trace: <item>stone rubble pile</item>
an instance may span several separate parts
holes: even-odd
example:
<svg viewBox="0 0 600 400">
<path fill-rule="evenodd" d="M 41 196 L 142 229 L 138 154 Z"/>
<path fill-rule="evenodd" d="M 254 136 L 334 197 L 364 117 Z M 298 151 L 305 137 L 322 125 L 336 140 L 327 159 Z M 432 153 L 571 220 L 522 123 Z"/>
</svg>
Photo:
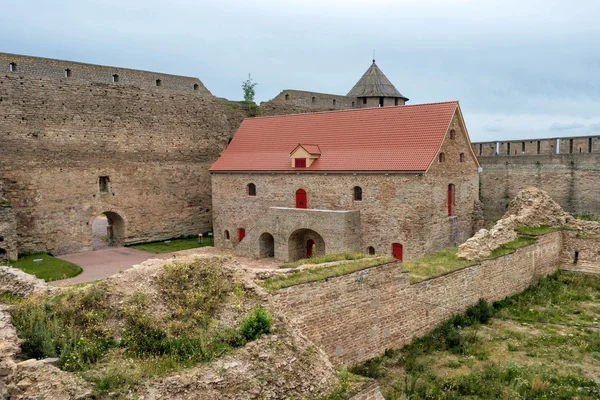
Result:
<svg viewBox="0 0 600 400">
<path fill-rule="evenodd" d="M 49 286 L 44 281 L 22 271 L 22 270 L 5 266 L 0 266 L 0 293 L 7 293 L 19 297 L 26 297 L 33 294 L 42 293 L 50 290 Z"/>
<path fill-rule="evenodd" d="M 498 221 L 490 230 L 482 229 L 460 246 L 457 256 L 470 260 L 477 260 L 489 256 L 494 249 L 517 238 L 517 234 L 514 229 L 521 226 L 538 227 L 543 225 L 556 227 L 567 225 L 580 228 L 583 224 L 567 213 L 543 190 L 533 187 L 527 187 L 519 192 L 515 198 L 510 202 L 508 209 L 503 218 Z"/>
</svg>

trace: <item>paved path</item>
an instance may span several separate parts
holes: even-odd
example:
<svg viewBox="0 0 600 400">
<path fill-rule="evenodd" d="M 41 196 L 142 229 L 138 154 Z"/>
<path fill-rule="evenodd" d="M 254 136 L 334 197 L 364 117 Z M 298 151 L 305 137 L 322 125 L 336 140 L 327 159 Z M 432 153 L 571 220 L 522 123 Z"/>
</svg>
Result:
<svg viewBox="0 0 600 400">
<path fill-rule="evenodd" d="M 93 251 L 89 251 L 58 256 L 58 258 L 71 262 L 82 267 L 83 271 L 80 275 L 67 279 L 53 282 L 53 284 L 63 285 L 67 285 L 104 279 L 123 270 L 130 268 L 135 265 L 152 258 L 164 258 L 173 257 L 169 254 L 154 254 L 130 248 L 120 247 L 122 248 L 111 248 Z"/>
<path fill-rule="evenodd" d="M 204 247 L 185 250 L 170 253 L 156 254 L 125 247 L 114 248 L 113 246 L 106 249 L 69 254 L 56 257 L 80 266 L 84 271 L 76 277 L 52 282 L 52 284 L 62 286 L 105 279 L 112 275 L 124 270 L 128 269 L 149 259 L 169 259 L 174 257 L 195 254 L 207 254 L 214 255 L 231 254 L 231 251 L 210 247 Z M 242 267 L 261 270 L 266 269 L 277 269 L 280 263 L 273 259 L 254 259 L 242 257 L 235 257 Z"/>
</svg>

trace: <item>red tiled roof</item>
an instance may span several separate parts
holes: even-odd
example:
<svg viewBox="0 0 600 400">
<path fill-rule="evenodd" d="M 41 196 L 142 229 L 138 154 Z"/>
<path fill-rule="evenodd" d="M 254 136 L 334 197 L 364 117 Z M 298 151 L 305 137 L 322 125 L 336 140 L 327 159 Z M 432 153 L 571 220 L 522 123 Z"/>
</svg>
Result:
<svg viewBox="0 0 600 400">
<path fill-rule="evenodd" d="M 223 154 L 211 167 L 210 171 L 397 171 L 426 171 L 439 150 L 454 113 L 458 106 L 458 101 L 451 102 L 339 111 L 245 119 Z M 300 142 L 318 145 L 322 155 L 309 167 L 300 169 L 291 167 L 290 154 Z"/>
</svg>

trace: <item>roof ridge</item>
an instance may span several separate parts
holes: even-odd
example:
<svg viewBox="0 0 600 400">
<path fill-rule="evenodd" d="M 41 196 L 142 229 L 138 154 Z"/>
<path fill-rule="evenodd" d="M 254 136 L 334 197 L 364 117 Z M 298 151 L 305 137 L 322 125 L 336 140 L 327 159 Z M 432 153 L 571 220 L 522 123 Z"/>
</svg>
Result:
<svg viewBox="0 0 600 400">
<path fill-rule="evenodd" d="M 248 117 L 243 120 L 252 120 L 274 118 L 286 117 L 299 116 L 304 116 L 310 114 L 323 114 L 330 113 L 353 112 L 357 112 L 369 110 L 375 110 L 392 109 L 401 107 L 406 108 L 411 108 L 415 107 L 433 105 L 454 103 L 459 104 L 459 100 L 453 100 L 447 101 L 425 103 L 393 106 L 361 108 L 334 110 L 320 111 L 299 113 L 274 115 L 255 117 Z"/>
</svg>

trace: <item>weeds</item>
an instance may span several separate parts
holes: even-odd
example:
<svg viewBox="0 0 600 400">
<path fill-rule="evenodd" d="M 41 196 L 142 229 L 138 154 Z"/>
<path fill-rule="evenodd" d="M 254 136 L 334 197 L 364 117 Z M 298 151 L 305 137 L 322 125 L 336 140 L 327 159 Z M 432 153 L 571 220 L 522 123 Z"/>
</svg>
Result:
<svg viewBox="0 0 600 400">
<path fill-rule="evenodd" d="M 321 256 L 314 256 L 310 258 L 301 259 L 294 262 L 283 263 L 280 267 L 283 268 L 294 268 L 298 267 L 302 265 L 309 265 L 320 264 L 330 262 L 349 260 L 356 260 L 366 258 L 375 258 L 375 256 L 368 255 L 361 253 L 348 253 L 336 254 L 328 254 Z"/>
<path fill-rule="evenodd" d="M 272 317 L 260 306 L 258 306 L 244 319 L 240 325 L 240 334 L 247 340 L 254 340 L 262 334 L 267 334 L 271 333 L 272 323 Z"/>
<path fill-rule="evenodd" d="M 509 254 L 514 253 L 518 248 L 530 245 L 538 241 L 534 238 L 524 237 L 520 237 L 512 241 L 504 244 L 497 248 L 493 250 L 489 257 L 490 258 L 494 258 Z"/>
</svg>

